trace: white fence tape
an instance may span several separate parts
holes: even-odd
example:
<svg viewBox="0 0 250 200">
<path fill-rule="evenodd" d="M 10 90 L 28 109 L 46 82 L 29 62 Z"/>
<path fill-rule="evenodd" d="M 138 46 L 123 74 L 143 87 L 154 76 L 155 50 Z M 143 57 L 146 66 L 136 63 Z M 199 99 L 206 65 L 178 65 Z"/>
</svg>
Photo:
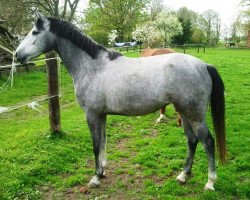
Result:
<svg viewBox="0 0 250 200">
<path fill-rule="evenodd" d="M 44 98 L 36 101 L 32 101 L 32 102 L 16 106 L 8 107 L 0 107 L 0 114 L 12 111 L 18 109 L 22 107 L 28 106 L 30 108 L 39 112 L 42 112 L 37 108 L 41 108 L 41 106 L 37 103 L 59 96 L 57 97 L 61 97 L 61 94 L 57 94 L 59 95 L 56 95 Z M 19 66 L 23 64 L 13 62 L 15 61 L 14 60 L 14 51 L 13 54 L 13 58 L 12 63 L 13 64 L 9 65 L 0 66 L 0 70 L 1 69 L 11 68 L 10 73 L 7 79 L 0 88 L 0 94 L 7 90 L 9 85 L 13 86 L 14 77 L 14 73 L 16 70 L 16 66 Z M 53 57 L 55 58 L 42 59 L 31 61 L 26 64 L 33 63 L 40 61 L 45 61 L 57 59 L 57 60 L 61 61 L 59 57 Z"/>
</svg>

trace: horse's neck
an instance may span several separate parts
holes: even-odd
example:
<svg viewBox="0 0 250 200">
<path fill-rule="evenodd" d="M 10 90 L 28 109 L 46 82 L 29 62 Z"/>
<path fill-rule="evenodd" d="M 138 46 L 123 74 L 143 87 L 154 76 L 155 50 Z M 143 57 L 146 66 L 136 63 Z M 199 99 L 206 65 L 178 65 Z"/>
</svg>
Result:
<svg viewBox="0 0 250 200">
<path fill-rule="evenodd" d="M 57 51 L 63 62 L 73 79 L 75 83 L 80 79 L 80 80 L 89 79 L 90 76 L 91 78 L 101 66 L 100 64 L 101 55 L 99 59 L 92 59 L 86 52 L 81 49 L 77 47 L 69 41 L 61 38 L 59 38 L 57 42 Z"/>
</svg>

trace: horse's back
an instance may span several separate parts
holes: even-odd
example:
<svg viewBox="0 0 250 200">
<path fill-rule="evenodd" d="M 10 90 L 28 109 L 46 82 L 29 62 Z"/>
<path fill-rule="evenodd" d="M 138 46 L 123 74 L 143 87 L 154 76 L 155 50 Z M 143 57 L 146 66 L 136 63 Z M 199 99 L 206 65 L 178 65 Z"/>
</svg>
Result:
<svg viewBox="0 0 250 200">
<path fill-rule="evenodd" d="M 176 94 L 178 89 L 182 95 L 186 91 L 192 94 L 196 91 L 200 92 L 200 90 L 209 90 L 211 86 L 211 79 L 208 73 L 207 68 L 207 64 L 196 58 L 192 56 L 184 54 L 178 53 L 173 53 L 169 54 L 159 55 L 156 56 L 130 59 L 132 58 L 123 58 L 119 64 L 112 69 L 109 73 L 113 75 L 111 79 L 120 79 L 115 83 L 119 85 L 119 82 L 125 85 L 132 85 L 129 87 L 147 85 L 150 89 L 152 86 L 156 90 L 160 88 L 165 87 L 165 91 L 172 90 Z M 130 84 L 135 82 L 139 84 Z"/>
</svg>

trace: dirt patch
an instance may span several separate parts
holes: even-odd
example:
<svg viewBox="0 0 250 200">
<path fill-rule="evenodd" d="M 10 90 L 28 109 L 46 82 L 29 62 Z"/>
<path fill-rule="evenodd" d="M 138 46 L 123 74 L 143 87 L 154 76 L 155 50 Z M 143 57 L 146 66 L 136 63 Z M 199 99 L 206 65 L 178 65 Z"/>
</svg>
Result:
<svg viewBox="0 0 250 200">
<path fill-rule="evenodd" d="M 108 147 L 114 149 L 114 151 L 120 151 L 125 152 L 130 155 L 127 157 L 122 156 L 118 159 L 112 160 L 108 160 L 108 165 L 106 169 L 105 168 L 106 176 L 100 179 L 101 183 L 100 187 L 96 188 L 85 188 L 85 184 L 84 186 L 77 185 L 68 189 L 64 193 L 64 199 L 95 199 L 96 197 L 99 199 L 142 199 L 139 197 L 144 191 L 144 178 L 140 169 L 137 164 L 131 164 L 130 160 L 134 157 L 136 153 L 127 148 L 127 146 L 130 142 L 130 138 L 122 138 L 117 140 L 116 144 Z M 94 160 L 87 160 L 87 168 L 94 168 Z M 91 177 L 88 178 L 91 179 Z"/>
<path fill-rule="evenodd" d="M 149 134 L 145 135 L 146 138 L 156 138 L 159 134 L 157 130 L 155 129 L 147 129 L 149 130 Z"/>
<path fill-rule="evenodd" d="M 114 146 L 115 146 L 115 148 L 119 150 L 125 152 L 123 151 L 127 151 L 127 146 L 126 145 L 128 144 L 129 140 L 129 138 L 121 138 L 123 139 L 119 139 Z"/>
<path fill-rule="evenodd" d="M 112 149 L 112 151 L 119 151 L 124 152 L 126 156 L 120 155 L 122 156 L 114 159 L 108 159 L 108 165 L 105 170 L 106 174 L 101 180 L 101 185 L 97 188 L 88 188 L 86 182 L 82 185 L 77 185 L 73 186 L 62 192 L 56 191 L 52 188 L 42 191 L 43 195 L 43 199 L 51 199 L 55 200 L 68 199 L 72 200 L 81 199 L 95 199 L 102 200 L 106 199 L 110 200 L 117 199 L 129 199 L 133 200 L 142 199 L 144 195 L 150 199 L 145 191 L 145 184 L 144 182 L 147 177 L 151 179 L 158 184 L 163 184 L 164 178 L 159 177 L 155 175 L 145 177 L 142 172 L 142 167 L 138 164 L 133 164 L 132 160 L 136 155 L 137 151 L 132 151 L 129 147 L 133 142 L 133 138 L 121 138 L 116 141 L 116 143 L 109 146 L 108 145 L 108 149 Z M 158 133 L 156 129 L 150 129 L 148 134 L 142 136 L 142 137 L 153 138 L 157 137 Z M 94 168 L 94 160 L 88 160 L 86 168 Z M 66 174 L 62 174 L 63 177 L 66 177 L 70 174 L 64 173 Z M 91 175 L 87 178 L 91 179 Z"/>
<path fill-rule="evenodd" d="M 88 188 L 87 186 L 88 182 L 80 185 L 76 185 L 69 188 L 63 191 L 58 191 L 52 188 L 48 188 L 45 190 L 40 190 L 43 195 L 43 199 L 52 199 L 59 200 L 68 199 L 72 200 L 81 199 L 110 199 L 142 199 L 143 195 L 149 197 L 145 190 L 145 179 L 151 178 L 155 183 L 160 185 L 164 184 L 165 179 L 156 175 L 148 176 L 143 176 L 143 170 L 142 166 L 136 163 L 133 163 L 133 159 L 136 157 L 138 149 L 131 148 L 134 144 L 134 138 L 126 137 L 117 139 L 114 143 L 108 143 L 107 150 L 113 152 L 120 152 L 116 156 L 109 159 L 109 156 L 107 156 L 108 161 L 108 165 L 106 169 L 105 168 L 106 175 L 100 180 L 101 184 L 99 188 Z M 148 129 L 144 129 L 145 133 L 142 132 L 139 137 L 150 138 L 156 138 L 159 134 L 157 130 L 153 128 Z M 93 159 L 88 159 L 86 167 L 90 169 L 94 169 L 95 165 L 94 156 Z M 64 178 L 68 177 L 72 174 L 68 173 L 64 173 L 60 175 Z M 88 178 L 89 180 L 93 177 L 89 176 Z"/>
</svg>

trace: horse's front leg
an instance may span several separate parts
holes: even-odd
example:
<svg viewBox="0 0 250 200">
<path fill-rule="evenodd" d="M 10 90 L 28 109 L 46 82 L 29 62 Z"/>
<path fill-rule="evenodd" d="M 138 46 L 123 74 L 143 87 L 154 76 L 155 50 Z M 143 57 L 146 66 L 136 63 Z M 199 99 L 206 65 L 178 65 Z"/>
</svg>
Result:
<svg viewBox="0 0 250 200">
<path fill-rule="evenodd" d="M 96 167 L 95 176 L 91 179 L 89 183 L 89 187 L 96 187 L 100 185 L 100 181 L 99 180 L 104 174 L 104 168 L 106 165 L 106 154 L 105 150 L 106 144 L 106 135 L 105 131 L 106 125 L 106 115 L 99 115 L 95 114 L 92 112 L 87 112 L 87 122 L 91 133 L 93 145 L 93 149 L 95 157 L 95 163 Z"/>
</svg>

